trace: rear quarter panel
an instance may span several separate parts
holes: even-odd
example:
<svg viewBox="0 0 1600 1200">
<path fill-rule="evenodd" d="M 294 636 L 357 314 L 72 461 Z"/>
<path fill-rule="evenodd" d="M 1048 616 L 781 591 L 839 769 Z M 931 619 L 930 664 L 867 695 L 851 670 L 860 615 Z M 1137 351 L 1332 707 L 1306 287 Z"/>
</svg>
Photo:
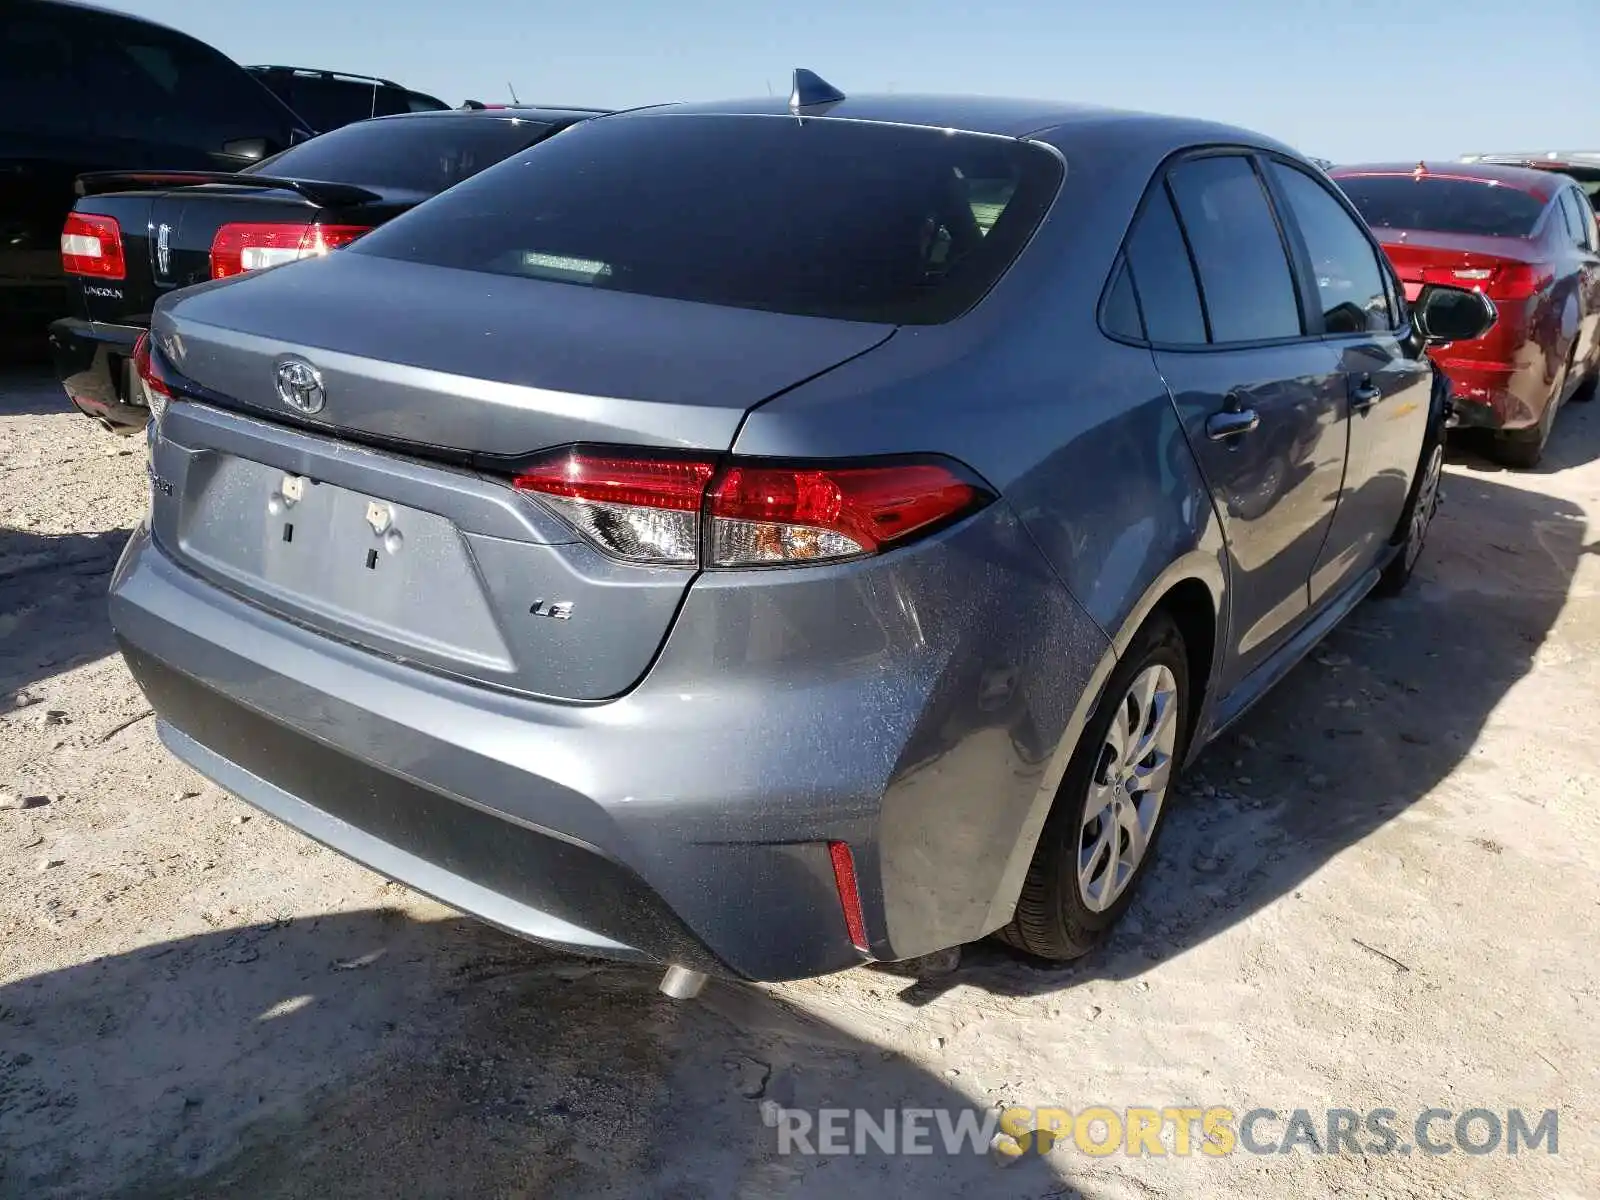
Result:
<svg viewBox="0 0 1600 1200">
<path fill-rule="evenodd" d="M 903 328 L 882 347 L 751 412 L 734 444 L 735 453 L 817 457 L 923 452 L 944 453 L 970 465 L 994 486 L 1079 616 L 1073 653 L 1042 629 L 1016 664 L 1017 721 L 1040 756 L 1032 768 L 1004 775 L 981 765 L 997 746 L 978 737 L 921 741 L 889 782 L 884 801 L 886 857 L 892 854 L 897 825 L 934 820 L 963 834 L 938 867 L 960 883 L 968 907 L 983 895 L 989 929 L 1007 920 L 1077 739 L 1118 656 L 1168 589 L 1185 580 L 1201 580 L 1217 613 L 1226 613 L 1224 554 L 1219 524 L 1167 391 L 1148 350 L 1113 342 L 1098 329 L 1098 300 L 1136 203 L 1171 143 L 1096 136 L 1092 130 L 1070 150 L 1063 194 L 1026 251 L 987 299 L 946 327 Z M 954 786 L 962 778 L 984 778 L 984 788 Z M 925 837 L 916 842 L 920 863 L 931 853 Z M 1094 629 L 1092 648 L 1082 645 L 1085 629 Z"/>
</svg>

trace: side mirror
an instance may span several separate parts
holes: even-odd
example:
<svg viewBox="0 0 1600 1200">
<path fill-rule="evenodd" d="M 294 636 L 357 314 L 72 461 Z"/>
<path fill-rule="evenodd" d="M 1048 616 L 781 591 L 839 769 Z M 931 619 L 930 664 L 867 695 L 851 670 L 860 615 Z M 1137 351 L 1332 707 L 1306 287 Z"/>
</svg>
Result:
<svg viewBox="0 0 1600 1200">
<path fill-rule="evenodd" d="M 267 137 L 251 137 L 226 141 L 222 147 L 223 153 L 233 157 L 254 161 L 258 161 L 266 157 L 273 151 Z"/>
<path fill-rule="evenodd" d="M 1412 309 L 1413 321 L 1428 345 L 1436 346 L 1459 341 L 1469 341 L 1483 336 L 1493 327 L 1498 318 L 1498 312 L 1492 300 L 1483 293 L 1444 285 L 1429 285 L 1424 287 Z"/>
</svg>

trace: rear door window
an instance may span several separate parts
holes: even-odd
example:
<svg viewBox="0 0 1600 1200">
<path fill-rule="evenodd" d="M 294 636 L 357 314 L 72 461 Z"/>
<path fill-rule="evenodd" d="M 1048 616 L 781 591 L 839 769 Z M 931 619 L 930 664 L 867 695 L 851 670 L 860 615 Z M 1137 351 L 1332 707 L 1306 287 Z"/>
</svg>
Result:
<svg viewBox="0 0 1600 1200">
<path fill-rule="evenodd" d="M 4 37 L 0 39 L 0 124 L 9 127 L 20 118 L 25 127 L 219 152 L 232 139 L 265 138 L 281 147 L 289 142 L 292 115 L 239 66 L 197 40 L 155 26 L 86 9 L 6 5 L 0 11 Z"/>
<path fill-rule="evenodd" d="M 1371 227 L 1485 236 L 1525 237 L 1531 234 L 1545 208 L 1542 199 L 1504 184 L 1473 180 L 1407 175 L 1340 176 L 1337 183 Z"/>
<path fill-rule="evenodd" d="M 1127 260 L 1150 341 L 1172 345 L 1204 345 L 1209 338 L 1189 254 L 1164 184 L 1156 184 L 1127 243 Z"/>
<path fill-rule="evenodd" d="M 383 189 L 437 194 L 536 142 L 550 130 L 549 124 L 528 120 L 464 115 L 392 118 L 348 124 L 295 147 L 246 171 L 284 177 L 364 185 Z"/>
<path fill-rule="evenodd" d="M 285 114 L 271 95 L 238 66 L 199 42 L 159 29 L 126 22 L 105 25 L 82 45 L 86 78 L 97 125 L 108 136 L 169 143 L 216 151 L 232 140 L 265 137 L 286 145 Z"/>
<path fill-rule="evenodd" d="M 1146 335 L 1128 267 L 1124 260 L 1120 260 L 1108 292 L 1103 315 L 1107 330 L 1117 336 L 1137 341 L 1143 340 Z"/>
<path fill-rule="evenodd" d="M 81 78 L 71 31 L 62 17 L 72 17 L 70 10 L 0 5 L 0 129 L 30 133 L 91 134 L 86 125 L 87 95 Z"/>
<path fill-rule="evenodd" d="M 351 122 L 380 114 L 374 110 L 374 88 L 331 79 L 290 73 L 274 77 L 275 87 L 295 111 L 318 131 L 333 130 Z"/>
<path fill-rule="evenodd" d="M 1261 182 L 1250 160 L 1239 155 L 1213 155 L 1181 162 L 1168 173 L 1176 207 L 1194 257 L 1213 343 L 1234 343 L 1300 337 L 1303 331 L 1296 287 L 1277 222 Z"/>
<path fill-rule="evenodd" d="M 1587 202 L 1581 198 L 1578 192 L 1568 189 L 1561 193 L 1560 200 L 1572 243 L 1583 249 L 1594 249 L 1591 239 L 1593 231 Z"/>
<path fill-rule="evenodd" d="M 1316 280 L 1325 333 L 1350 334 L 1393 329 L 1394 319 L 1376 250 L 1357 222 L 1325 186 L 1306 173 L 1279 160 L 1271 160 L 1270 169 L 1306 245 Z"/>
<path fill-rule="evenodd" d="M 1564 172 L 1577 181 L 1581 189 L 1592 206 L 1600 197 L 1600 169 L 1586 168 L 1572 168 Z"/>
<path fill-rule="evenodd" d="M 1586 246 L 1592 251 L 1600 251 L 1600 228 L 1597 228 L 1597 221 L 1595 209 L 1586 192 L 1573 195 L 1574 207 L 1580 216 L 1586 232 Z"/>
<path fill-rule="evenodd" d="M 642 114 L 582 123 L 361 239 L 361 252 L 418 262 L 717 305 L 872 322 L 926 324 L 950 320 L 977 302 L 1009 267 L 1052 203 L 1063 175 L 1060 160 L 1040 146 L 1018 140 L 874 123 L 785 117 Z"/>
</svg>

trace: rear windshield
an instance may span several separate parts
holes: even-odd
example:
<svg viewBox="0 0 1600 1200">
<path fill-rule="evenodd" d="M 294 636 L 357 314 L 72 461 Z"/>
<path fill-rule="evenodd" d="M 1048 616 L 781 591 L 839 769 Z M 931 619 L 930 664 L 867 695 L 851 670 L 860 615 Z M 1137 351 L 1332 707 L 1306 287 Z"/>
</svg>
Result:
<svg viewBox="0 0 1600 1200">
<path fill-rule="evenodd" d="M 378 116 L 446 109 L 448 105 L 430 96 L 371 81 L 332 78 L 275 69 L 250 68 L 258 78 L 318 131 L 330 131 L 352 122 Z"/>
<path fill-rule="evenodd" d="M 1542 199 L 1504 184 L 1466 180 L 1405 176 L 1342 176 L 1336 181 L 1371 227 L 1415 230 L 1467 235 L 1522 237 L 1530 235 L 1546 204 Z"/>
<path fill-rule="evenodd" d="M 551 126 L 541 122 L 473 116 L 430 116 L 413 119 L 394 118 L 359 122 L 329 132 L 255 165 L 249 170 L 273 176 L 343 183 L 432 194 L 445 190 L 526 147 L 546 134 Z"/>
<path fill-rule="evenodd" d="M 328 131 L 352 122 L 399 111 L 391 102 L 393 89 L 386 89 L 375 83 L 368 84 L 285 73 L 264 73 L 257 76 L 317 131 Z"/>
<path fill-rule="evenodd" d="M 951 319 L 978 301 L 1008 267 L 1050 206 L 1062 176 L 1060 160 L 1042 148 L 1017 140 L 862 122 L 757 116 L 645 115 L 587 122 L 372 233 L 358 244 L 363 253 L 428 264 L 749 309 L 898 324 L 934 324 Z"/>
</svg>

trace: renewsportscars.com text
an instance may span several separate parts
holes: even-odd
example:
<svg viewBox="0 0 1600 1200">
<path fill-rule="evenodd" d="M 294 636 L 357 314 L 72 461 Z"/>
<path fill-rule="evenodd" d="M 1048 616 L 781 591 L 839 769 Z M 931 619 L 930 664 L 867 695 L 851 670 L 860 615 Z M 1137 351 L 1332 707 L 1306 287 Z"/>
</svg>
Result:
<svg viewBox="0 0 1600 1200">
<path fill-rule="evenodd" d="M 1426 1109 L 1411 1115 L 1392 1109 L 1239 1109 L 1223 1106 L 1091 1106 L 1079 1109 L 1013 1107 L 1001 1110 L 910 1108 L 872 1111 L 846 1108 L 791 1109 L 769 1102 L 761 1107 L 764 1123 L 776 1131 L 779 1154 L 822 1155 L 984 1153 L 1000 1133 L 1027 1152 L 1046 1153 L 1059 1147 L 1092 1156 L 1201 1156 L 1315 1154 L 1410 1155 L 1559 1153 L 1559 1110 Z"/>
</svg>

